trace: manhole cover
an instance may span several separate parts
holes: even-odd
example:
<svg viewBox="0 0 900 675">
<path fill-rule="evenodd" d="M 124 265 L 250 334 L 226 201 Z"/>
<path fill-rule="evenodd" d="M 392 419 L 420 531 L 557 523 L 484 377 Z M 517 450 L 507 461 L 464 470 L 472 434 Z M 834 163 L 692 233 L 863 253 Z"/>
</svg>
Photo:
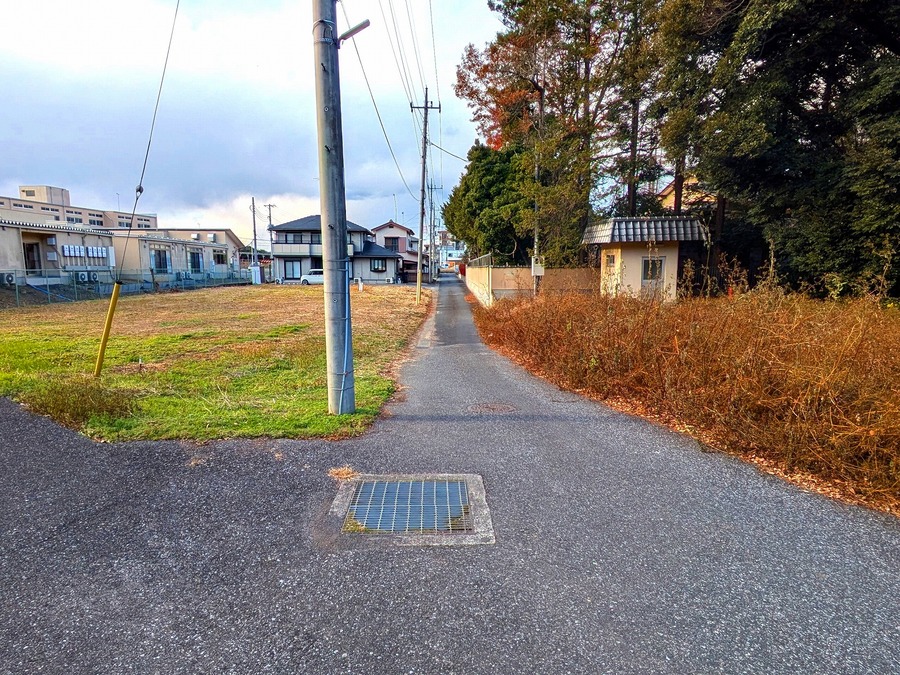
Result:
<svg viewBox="0 0 900 675">
<path fill-rule="evenodd" d="M 342 483 L 329 511 L 334 520 L 334 531 L 341 534 L 346 546 L 370 548 L 380 541 L 385 545 L 415 546 L 493 544 L 495 539 L 483 481 L 478 474 L 391 474 L 387 475 L 362 475 Z"/>
<path fill-rule="evenodd" d="M 496 403 L 483 403 L 469 406 L 468 410 L 471 412 L 481 414 L 490 414 L 516 412 L 516 408 L 508 404 Z"/>
<path fill-rule="evenodd" d="M 418 533 L 473 533 L 471 510 L 466 482 L 461 480 L 363 480 L 356 485 L 342 529 L 346 533 Z"/>
</svg>

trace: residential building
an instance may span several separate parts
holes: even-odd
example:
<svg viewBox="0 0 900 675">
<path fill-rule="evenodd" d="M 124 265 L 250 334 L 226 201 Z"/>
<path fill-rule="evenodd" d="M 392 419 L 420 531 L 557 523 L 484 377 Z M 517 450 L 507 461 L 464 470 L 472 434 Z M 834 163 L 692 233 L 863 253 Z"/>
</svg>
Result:
<svg viewBox="0 0 900 675">
<path fill-rule="evenodd" d="M 401 280 L 412 283 L 416 281 L 419 256 L 419 241 L 413 230 L 389 219 L 389 221 L 372 229 L 377 244 L 398 255 L 402 258 Z M 424 251 L 422 256 L 423 274 L 427 275 L 428 265 L 428 256 Z"/>
<path fill-rule="evenodd" d="M 682 211 L 695 210 L 699 208 L 706 209 L 714 208 L 716 203 L 716 196 L 702 187 L 696 176 L 690 175 L 684 178 L 682 190 Z M 669 211 L 676 212 L 675 185 L 674 179 L 660 191 L 657 196 L 662 207 Z"/>
<path fill-rule="evenodd" d="M 272 227 L 273 241 L 272 245 L 273 275 L 276 280 L 285 283 L 299 283 L 301 276 L 310 270 L 323 268 L 323 254 L 320 215 L 312 215 Z M 376 243 L 373 233 L 357 224 L 347 220 L 348 233 L 346 254 L 350 262 L 349 276 L 367 282 L 394 282 L 402 271 L 402 256 Z"/>
<path fill-rule="evenodd" d="M 709 235 L 699 218 L 674 217 L 617 217 L 589 225 L 581 242 L 589 248 L 589 258 L 600 265 L 603 292 L 613 294 L 652 295 L 668 299 L 676 299 L 677 285 L 687 258 L 702 264 Z"/>
</svg>

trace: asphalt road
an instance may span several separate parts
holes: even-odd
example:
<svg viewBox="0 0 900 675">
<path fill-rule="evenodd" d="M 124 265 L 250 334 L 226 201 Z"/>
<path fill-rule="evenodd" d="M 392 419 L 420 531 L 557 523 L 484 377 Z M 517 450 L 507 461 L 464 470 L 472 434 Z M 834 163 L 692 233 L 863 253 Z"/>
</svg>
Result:
<svg viewBox="0 0 900 675">
<path fill-rule="evenodd" d="M 244 441 L 195 446 L 179 443 L 95 444 L 0 399 L 0 552 L 0 673 L 714 673 L 900 673 L 900 520 L 799 490 L 726 456 L 705 453 L 691 440 L 548 386 L 484 347 L 475 333 L 460 284 L 443 281 L 436 314 L 403 371 L 404 393 L 369 434 L 348 442 Z M 483 477 L 497 543 L 471 546 L 399 547 L 382 538 L 336 534 L 329 511 L 337 489 L 325 472 L 346 462 L 367 473 L 476 473 Z"/>
</svg>

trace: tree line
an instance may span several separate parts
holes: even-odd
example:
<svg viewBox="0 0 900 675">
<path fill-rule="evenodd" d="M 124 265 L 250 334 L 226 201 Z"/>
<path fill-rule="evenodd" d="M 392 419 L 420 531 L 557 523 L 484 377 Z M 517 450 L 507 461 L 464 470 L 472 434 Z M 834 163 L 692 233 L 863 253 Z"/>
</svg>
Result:
<svg viewBox="0 0 900 675">
<path fill-rule="evenodd" d="M 750 268 L 770 259 L 784 281 L 823 294 L 875 288 L 897 294 L 900 286 L 900 2 L 888 0 L 488 0 L 505 28 L 482 49 L 469 44 L 457 69 L 456 94 L 469 103 L 482 138 L 469 150 L 467 170 L 442 209 L 447 229 L 466 242 L 472 256 L 491 252 L 502 262 L 525 263 L 537 248 L 551 266 L 579 263 L 581 234 L 592 220 L 613 216 L 664 215 L 657 191 L 670 183 L 674 198 L 668 212 L 707 218 L 720 250 L 743 259 Z"/>
</svg>

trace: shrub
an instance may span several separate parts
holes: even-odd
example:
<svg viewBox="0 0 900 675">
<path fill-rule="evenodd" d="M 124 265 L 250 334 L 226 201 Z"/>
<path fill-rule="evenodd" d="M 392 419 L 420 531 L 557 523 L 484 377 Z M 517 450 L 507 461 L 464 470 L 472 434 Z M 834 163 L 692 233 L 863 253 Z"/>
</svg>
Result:
<svg viewBox="0 0 900 675">
<path fill-rule="evenodd" d="M 598 396 L 629 399 L 704 432 L 729 448 L 768 458 L 788 470 L 799 470 L 850 486 L 851 491 L 882 501 L 900 504 L 900 312 L 869 299 L 821 302 L 767 288 L 755 292 L 710 299 L 688 299 L 672 304 L 598 295 L 569 295 L 498 303 L 492 310 L 476 309 L 476 320 L 483 337 L 562 386 Z"/>
</svg>

